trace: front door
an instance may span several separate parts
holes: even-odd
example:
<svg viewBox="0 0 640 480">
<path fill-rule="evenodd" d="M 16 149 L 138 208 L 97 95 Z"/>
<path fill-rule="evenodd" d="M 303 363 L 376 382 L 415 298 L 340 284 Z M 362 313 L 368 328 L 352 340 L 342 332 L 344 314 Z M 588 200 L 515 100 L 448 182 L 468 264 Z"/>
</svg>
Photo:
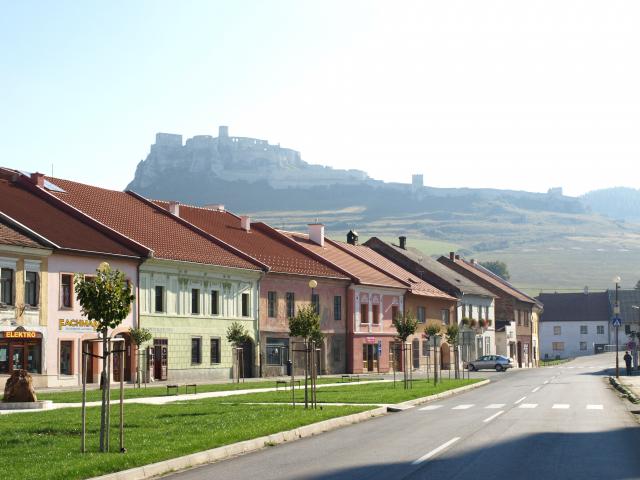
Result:
<svg viewBox="0 0 640 480">
<path fill-rule="evenodd" d="M 168 339 L 154 339 L 154 379 L 159 380 L 167 380 L 168 350 Z"/>
<path fill-rule="evenodd" d="M 369 372 L 376 371 L 378 364 L 377 345 L 371 344 L 363 344 L 363 370 Z"/>
<path fill-rule="evenodd" d="M 522 368 L 522 344 L 519 340 L 517 343 L 517 357 L 518 367 L 521 368 Z"/>
<path fill-rule="evenodd" d="M 87 365 L 86 380 L 87 383 L 94 383 L 94 364 L 95 358 L 89 355 L 88 354 L 86 362 Z M 82 341 L 82 352 L 86 352 L 89 354 L 93 353 L 93 347 L 94 343 L 87 341 Z M 84 357 L 82 362 L 81 368 L 84 368 Z"/>
</svg>

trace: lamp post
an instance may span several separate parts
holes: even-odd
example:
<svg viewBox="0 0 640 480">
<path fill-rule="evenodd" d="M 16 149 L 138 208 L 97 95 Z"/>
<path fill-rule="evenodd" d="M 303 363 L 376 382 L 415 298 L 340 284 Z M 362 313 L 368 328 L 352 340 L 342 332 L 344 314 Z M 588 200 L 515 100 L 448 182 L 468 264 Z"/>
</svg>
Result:
<svg viewBox="0 0 640 480">
<path fill-rule="evenodd" d="M 615 284 L 615 295 L 614 314 L 614 318 L 619 318 L 620 312 L 619 299 L 618 295 L 619 287 L 621 280 L 620 276 L 616 276 L 613 280 Z M 619 326 L 617 320 L 615 324 L 615 328 L 616 360 L 616 364 L 615 370 L 616 374 L 616 378 L 619 378 L 619 339 L 618 335 L 619 331 Z"/>
</svg>

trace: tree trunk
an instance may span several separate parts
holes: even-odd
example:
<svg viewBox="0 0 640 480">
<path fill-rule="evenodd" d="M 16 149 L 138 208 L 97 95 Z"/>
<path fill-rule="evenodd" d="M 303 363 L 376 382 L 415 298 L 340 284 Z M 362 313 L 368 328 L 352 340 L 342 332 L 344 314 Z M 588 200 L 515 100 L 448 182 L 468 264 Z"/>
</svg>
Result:
<svg viewBox="0 0 640 480">
<path fill-rule="evenodd" d="M 100 384 L 102 391 L 101 413 L 100 432 L 100 452 L 106 452 L 105 447 L 106 443 L 105 440 L 106 418 L 106 408 L 107 398 L 106 396 L 108 392 L 107 385 L 108 380 L 106 376 L 108 362 L 107 349 L 108 349 L 107 342 L 107 328 L 102 330 L 103 340 L 103 361 Z"/>
</svg>

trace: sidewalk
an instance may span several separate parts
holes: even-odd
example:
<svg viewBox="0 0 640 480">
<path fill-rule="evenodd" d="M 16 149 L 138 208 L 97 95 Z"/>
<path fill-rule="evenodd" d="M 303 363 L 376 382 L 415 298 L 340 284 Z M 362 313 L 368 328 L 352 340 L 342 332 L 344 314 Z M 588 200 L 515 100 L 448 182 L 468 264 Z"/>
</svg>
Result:
<svg viewBox="0 0 640 480">
<path fill-rule="evenodd" d="M 640 376 L 622 376 L 622 374 L 619 378 L 619 382 L 627 388 L 634 394 L 638 397 L 640 397 Z"/>
</svg>

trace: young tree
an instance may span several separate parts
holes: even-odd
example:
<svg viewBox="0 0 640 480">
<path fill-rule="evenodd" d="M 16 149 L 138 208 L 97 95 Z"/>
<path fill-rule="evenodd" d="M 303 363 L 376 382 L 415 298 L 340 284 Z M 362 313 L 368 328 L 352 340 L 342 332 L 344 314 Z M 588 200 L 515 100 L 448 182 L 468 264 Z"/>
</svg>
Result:
<svg viewBox="0 0 640 480">
<path fill-rule="evenodd" d="M 130 328 L 129 331 L 132 341 L 136 347 L 136 379 L 139 387 L 140 385 L 140 358 L 139 354 L 141 345 L 151 340 L 152 336 L 151 332 L 147 329 L 141 328 Z"/>
<path fill-rule="evenodd" d="M 299 309 L 295 316 L 289 319 L 289 333 L 290 337 L 298 337 L 303 339 L 306 353 L 305 366 L 305 408 L 308 408 L 308 384 L 307 380 L 309 371 L 309 349 L 314 345 L 320 344 L 324 338 L 324 334 L 321 332 L 320 323 L 320 317 L 315 306 L 312 304 L 303 306 Z M 312 398 L 315 398 L 314 380 L 312 375 Z M 315 359 L 315 352 L 313 352 L 314 357 Z"/>
<path fill-rule="evenodd" d="M 407 339 L 417 331 L 417 320 L 411 312 L 401 313 L 398 312 L 392 320 L 394 326 L 397 332 L 396 338 L 400 341 L 402 350 L 403 370 L 403 382 L 405 390 L 409 388 L 408 369 L 408 364 L 406 356 L 404 353 L 406 349 L 405 346 Z"/>
<path fill-rule="evenodd" d="M 109 380 L 107 376 L 107 367 L 109 359 L 108 342 L 108 331 L 119 326 L 124 319 L 129 315 L 134 297 L 130 283 L 126 281 L 124 274 L 117 270 L 112 270 L 107 262 L 102 262 L 96 272 L 96 276 L 89 279 L 77 274 L 74 280 L 76 294 L 81 307 L 82 314 L 90 320 L 97 322 L 97 329 L 102 338 L 103 348 L 103 364 L 101 376 L 102 394 L 100 438 L 100 450 L 103 452 L 108 450 L 107 401 L 109 393 Z"/>
<path fill-rule="evenodd" d="M 459 337 L 460 329 L 458 325 L 454 323 L 447 326 L 446 332 L 447 342 L 454 347 L 454 351 L 455 373 L 455 378 L 459 378 L 458 351 Z"/>
<path fill-rule="evenodd" d="M 238 322 L 234 322 L 228 327 L 226 337 L 228 342 L 233 345 L 237 349 L 242 348 L 247 341 L 250 337 L 248 332 L 245 326 Z M 238 363 L 237 374 L 238 372 L 237 379 L 239 383 L 240 377 L 241 360 L 239 357 L 234 360 Z M 244 377 L 244 371 L 243 373 L 243 379 Z M 244 357 L 244 351 L 243 354 Z"/>
<path fill-rule="evenodd" d="M 428 323 L 425 329 L 425 333 L 427 334 L 428 338 L 433 339 L 434 363 L 434 384 L 436 384 L 438 379 L 437 368 L 437 363 L 438 353 L 436 349 L 437 347 L 437 338 L 442 328 L 442 323 L 438 321 L 433 321 Z"/>
<path fill-rule="evenodd" d="M 482 266 L 496 275 L 507 281 L 510 279 L 510 273 L 509 275 L 507 264 L 504 262 L 495 260 L 497 261 L 492 261 L 480 262 L 481 267 Z"/>
</svg>

